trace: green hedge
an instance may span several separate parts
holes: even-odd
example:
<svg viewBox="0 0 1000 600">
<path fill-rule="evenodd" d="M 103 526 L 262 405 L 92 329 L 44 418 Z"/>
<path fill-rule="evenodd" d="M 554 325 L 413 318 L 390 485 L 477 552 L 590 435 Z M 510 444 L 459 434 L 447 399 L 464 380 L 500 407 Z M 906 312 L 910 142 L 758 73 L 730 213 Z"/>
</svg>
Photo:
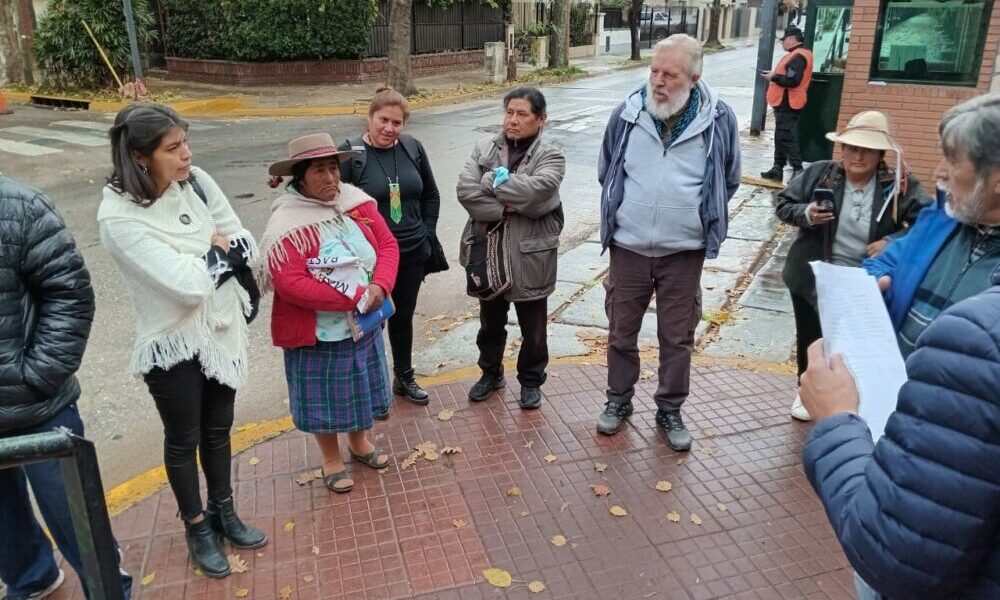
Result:
<svg viewBox="0 0 1000 600">
<path fill-rule="evenodd" d="M 166 15 L 167 55 L 189 58 L 237 60 L 257 62 L 361 57 L 366 53 L 372 24 L 376 13 L 376 0 L 160 0 Z"/>
<path fill-rule="evenodd" d="M 131 79 L 130 51 L 122 3 L 105 0 L 51 0 L 35 33 L 34 49 L 38 63 L 45 73 L 48 82 L 59 87 L 81 87 L 90 88 L 114 85 L 114 79 L 80 21 L 86 21 L 120 77 L 124 80 Z M 140 47 L 145 46 L 155 39 L 152 16 L 147 1 L 132 1 Z"/>
</svg>

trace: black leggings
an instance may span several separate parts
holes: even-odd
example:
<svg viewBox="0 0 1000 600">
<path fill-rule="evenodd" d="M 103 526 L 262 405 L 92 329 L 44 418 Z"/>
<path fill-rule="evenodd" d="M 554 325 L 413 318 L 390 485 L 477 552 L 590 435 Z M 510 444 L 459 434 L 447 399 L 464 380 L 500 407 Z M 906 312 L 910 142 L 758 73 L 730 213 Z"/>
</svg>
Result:
<svg viewBox="0 0 1000 600">
<path fill-rule="evenodd" d="M 814 342 L 822 337 L 822 331 L 818 313 L 811 300 L 794 293 L 790 293 L 796 327 L 796 347 L 797 369 L 798 376 L 801 377 L 808 367 L 808 347 Z"/>
<path fill-rule="evenodd" d="M 197 517 L 203 511 L 195 452 L 200 455 L 201 463 L 205 476 L 209 499 L 216 502 L 228 499 L 233 493 L 231 483 L 231 451 L 230 432 L 234 417 L 235 390 L 205 376 L 197 358 L 179 363 L 167 370 L 155 368 L 144 376 L 164 426 L 164 462 L 168 479 L 177 501 L 181 516 L 186 519 Z"/>
<path fill-rule="evenodd" d="M 405 375 L 412 369 L 413 319 L 419 292 L 424 277 L 423 266 L 429 254 L 429 245 L 427 242 L 412 252 L 401 253 L 399 267 L 395 284 L 392 293 L 392 298 L 395 305 L 395 313 L 388 321 L 388 335 L 392 353 L 394 374 L 398 376 Z"/>
</svg>

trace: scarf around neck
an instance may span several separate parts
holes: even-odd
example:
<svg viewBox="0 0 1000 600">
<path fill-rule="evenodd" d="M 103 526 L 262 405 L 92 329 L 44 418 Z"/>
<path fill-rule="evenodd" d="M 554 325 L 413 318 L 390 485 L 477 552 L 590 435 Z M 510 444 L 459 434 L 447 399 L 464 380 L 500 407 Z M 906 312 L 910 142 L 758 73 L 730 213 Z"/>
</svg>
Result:
<svg viewBox="0 0 1000 600">
<path fill-rule="evenodd" d="M 280 271 L 289 258 L 284 243 L 288 240 L 299 254 L 303 254 L 310 248 L 316 246 L 325 234 L 335 234 L 343 228 L 345 218 L 353 218 L 346 213 L 365 203 L 376 201 L 358 187 L 341 182 L 339 196 L 332 202 L 325 202 L 304 196 L 291 184 L 286 187 L 286 191 L 273 202 L 269 220 L 259 245 L 259 260 L 254 267 L 255 276 L 262 294 L 273 290 L 272 271 Z"/>
<path fill-rule="evenodd" d="M 691 90 L 689 98 L 687 103 L 680 113 L 673 116 L 677 118 L 670 131 L 670 140 L 664 142 L 665 147 L 668 147 L 676 141 L 680 136 L 694 120 L 697 116 L 701 101 L 701 93 L 697 84 Z M 663 132 L 664 122 L 651 113 L 649 113 L 656 127 L 657 132 L 662 140 Z M 648 83 L 641 88 L 642 110 L 646 110 L 646 100 L 648 93 Z"/>
</svg>

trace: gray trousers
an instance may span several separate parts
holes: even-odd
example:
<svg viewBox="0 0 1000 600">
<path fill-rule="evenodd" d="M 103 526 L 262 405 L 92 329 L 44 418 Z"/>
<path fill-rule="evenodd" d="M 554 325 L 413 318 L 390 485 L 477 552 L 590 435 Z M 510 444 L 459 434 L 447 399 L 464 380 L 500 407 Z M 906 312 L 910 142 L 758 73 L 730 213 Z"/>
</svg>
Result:
<svg viewBox="0 0 1000 600">
<path fill-rule="evenodd" d="M 610 268 L 604 283 L 606 294 L 605 306 L 609 322 L 609 337 L 607 354 L 608 380 L 607 396 L 609 400 L 627 401 L 632 399 L 640 373 L 638 337 L 644 316 L 655 291 L 659 354 L 658 385 L 654 398 L 659 410 L 677 410 L 688 396 L 690 383 L 690 368 L 696 327 L 701 317 L 701 293 L 700 280 L 705 257 L 705 250 L 680 252 L 662 257 L 652 258 L 612 245 L 610 249 Z"/>
</svg>

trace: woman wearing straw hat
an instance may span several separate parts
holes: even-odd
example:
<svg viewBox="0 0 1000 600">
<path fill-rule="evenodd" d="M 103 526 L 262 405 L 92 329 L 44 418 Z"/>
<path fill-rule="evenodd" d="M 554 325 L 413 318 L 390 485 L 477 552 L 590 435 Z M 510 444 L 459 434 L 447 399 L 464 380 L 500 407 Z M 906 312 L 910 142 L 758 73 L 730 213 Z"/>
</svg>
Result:
<svg viewBox="0 0 1000 600">
<path fill-rule="evenodd" d="M 827 138 L 841 145 L 841 160 L 815 162 L 778 194 L 776 214 L 783 222 L 799 227 L 799 232 L 789 251 L 783 271 L 783 279 L 790 291 L 797 332 L 797 360 L 799 377 L 807 367 L 807 349 L 812 342 L 823 336 L 815 303 L 815 281 L 808 262 L 818 260 L 846 266 L 858 267 L 866 257 L 878 255 L 891 239 L 905 234 L 921 209 L 932 201 L 903 163 L 901 149 L 891 136 L 887 116 L 877 111 L 866 111 L 855 115 L 841 133 L 829 132 Z M 811 418 L 797 395 L 790 411 L 794 418 L 807 421 Z M 885 161 L 887 151 L 895 154 L 895 168 L 888 166 Z"/>
<path fill-rule="evenodd" d="M 271 328 L 273 344 L 283 348 L 291 416 L 298 430 L 313 433 L 323 455 L 323 481 L 332 492 L 349 492 L 355 484 L 346 471 L 339 446 L 338 433 L 348 433 L 348 451 L 354 460 L 374 469 L 385 469 L 390 461 L 367 439 L 374 412 L 384 411 L 391 397 L 385 353 L 380 343 L 381 329 L 377 327 L 354 340 L 350 317 L 356 307 L 363 312 L 379 309 L 389 296 L 395 280 L 399 256 L 397 242 L 381 216 L 373 199 L 356 187 L 340 182 L 340 160 L 355 153 L 337 150 L 329 133 L 302 136 L 289 142 L 289 159 L 271 164 L 272 186 L 277 186 L 285 175 L 292 177 L 283 194 L 276 199 L 260 247 L 262 259 L 256 270 L 261 291 L 274 290 Z"/>
</svg>

